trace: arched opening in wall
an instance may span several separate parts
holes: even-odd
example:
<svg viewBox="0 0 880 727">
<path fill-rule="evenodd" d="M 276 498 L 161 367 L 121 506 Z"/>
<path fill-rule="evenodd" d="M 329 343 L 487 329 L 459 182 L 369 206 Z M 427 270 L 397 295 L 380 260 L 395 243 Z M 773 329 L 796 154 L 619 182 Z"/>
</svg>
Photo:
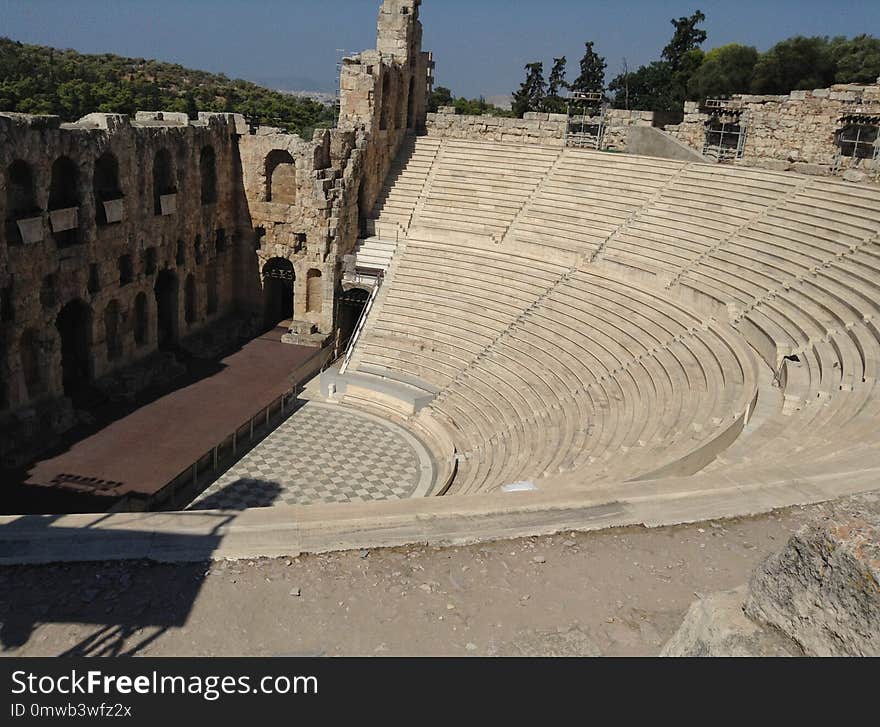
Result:
<svg viewBox="0 0 880 727">
<path fill-rule="evenodd" d="M 95 206 L 96 224 L 104 225 L 122 221 L 121 200 L 123 196 L 119 182 L 118 162 L 115 156 L 109 152 L 105 152 L 95 162 L 93 178 L 93 192 L 95 200 Z"/>
<path fill-rule="evenodd" d="M 68 157 L 62 156 L 55 160 L 52 167 L 48 207 L 50 214 L 50 221 L 53 237 L 58 247 L 64 247 L 77 244 L 79 240 L 79 222 L 78 215 L 80 203 L 79 178 L 79 170 L 75 162 Z"/>
<path fill-rule="evenodd" d="M 295 163 L 291 154 L 285 150 L 273 150 L 267 156 L 265 162 L 266 194 L 266 201 L 287 204 L 296 204 L 296 184 Z"/>
<path fill-rule="evenodd" d="M 163 196 L 176 194 L 177 191 L 171 154 L 167 149 L 160 149 L 155 156 L 153 164 L 153 179 L 154 211 L 157 216 L 163 214 L 162 201 Z"/>
<path fill-rule="evenodd" d="M 200 160 L 201 192 L 201 201 L 202 205 L 206 205 L 216 203 L 217 199 L 216 157 L 213 147 L 206 146 L 201 149 Z"/>
<path fill-rule="evenodd" d="M 148 333 L 149 327 L 147 297 L 146 293 L 142 292 L 136 296 L 134 307 L 134 334 L 135 344 L 140 347 L 146 344 L 148 340 Z"/>
<path fill-rule="evenodd" d="M 119 332 L 120 315 L 118 302 L 114 300 L 107 304 L 104 313 L 104 327 L 106 350 L 106 357 L 108 361 L 114 361 L 120 359 L 122 352 L 122 344 Z"/>
<path fill-rule="evenodd" d="M 6 175 L 6 239 L 11 244 L 22 244 L 24 241 L 16 221 L 40 216 L 41 211 L 37 202 L 33 172 L 29 164 L 21 160 L 16 160 L 8 167 Z"/>
<path fill-rule="evenodd" d="M 36 329 L 28 329 L 22 335 L 20 341 L 20 358 L 23 376 L 29 401 L 45 393 L 45 383 L 42 368 L 41 346 Z"/>
<path fill-rule="evenodd" d="M 206 311 L 207 315 L 213 315 L 217 313 L 218 307 L 218 276 L 216 267 L 213 264 L 206 269 Z"/>
<path fill-rule="evenodd" d="M 382 75 L 382 88 L 380 114 L 380 130 L 386 130 L 391 116 L 391 82 L 390 73 L 387 72 Z"/>
<path fill-rule="evenodd" d="M 197 294 L 195 276 L 191 274 L 187 276 L 185 284 L 185 320 L 188 325 L 192 325 L 197 320 Z"/>
<path fill-rule="evenodd" d="M 178 327 L 179 316 L 178 293 L 179 287 L 178 278 L 174 271 L 166 268 L 159 273 L 154 288 L 157 310 L 157 342 L 160 349 L 172 348 L 178 339 Z"/>
<path fill-rule="evenodd" d="M 307 298 L 306 300 L 308 313 L 319 314 L 322 312 L 322 296 L 323 292 L 322 277 L 322 272 L 316 269 L 310 269 L 307 274 Z"/>
<path fill-rule="evenodd" d="M 293 313 L 295 273 L 291 261 L 283 258 L 272 258 L 264 265 L 262 273 L 263 281 L 264 307 L 264 323 L 267 329 L 273 328 L 283 321 L 292 319 Z"/>
<path fill-rule="evenodd" d="M 61 341 L 61 360 L 63 389 L 67 396 L 75 397 L 91 379 L 91 366 L 89 349 L 91 337 L 91 311 L 87 304 L 81 300 L 77 299 L 66 304 L 60 311 L 56 320 L 56 325 Z"/>
<path fill-rule="evenodd" d="M 413 129 L 415 124 L 415 75 L 410 79 L 407 98 L 407 129 Z"/>
<path fill-rule="evenodd" d="M 339 298 L 338 318 L 339 334 L 339 342 L 341 347 L 346 348 L 369 299 L 370 293 L 362 288 L 353 288 L 343 292 Z"/>
</svg>

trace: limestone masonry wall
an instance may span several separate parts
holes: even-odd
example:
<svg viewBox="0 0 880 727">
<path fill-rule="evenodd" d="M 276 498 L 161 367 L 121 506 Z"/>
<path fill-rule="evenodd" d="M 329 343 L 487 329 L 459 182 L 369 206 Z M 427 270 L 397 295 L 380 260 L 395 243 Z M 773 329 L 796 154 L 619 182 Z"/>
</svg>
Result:
<svg viewBox="0 0 880 727">
<path fill-rule="evenodd" d="M 876 176 L 880 171 L 871 160 L 841 159 L 842 164 L 835 169 L 835 160 L 838 155 L 836 138 L 846 116 L 857 114 L 880 116 L 880 85 L 861 85 L 847 84 L 809 91 L 794 91 L 789 95 L 775 96 L 735 95 L 725 109 L 728 119 L 737 119 L 746 132 L 742 158 L 737 160 L 736 164 L 815 174 L 845 173 L 848 169 L 857 169 L 856 173 L 850 172 L 849 177 L 860 181 L 865 175 Z M 684 120 L 678 125 L 666 127 L 666 131 L 695 150 L 701 151 L 704 143 L 706 125 L 712 114 L 695 102 L 686 102 Z"/>
<path fill-rule="evenodd" d="M 124 370 L 233 313 L 244 313 L 269 325 L 291 319 L 289 341 L 323 344 L 335 329 L 342 256 L 354 249 L 363 218 L 370 210 L 405 136 L 424 131 L 432 62 L 421 48 L 420 0 L 385 0 L 379 14 L 377 48 L 344 60 L 338 128 L 317 130 L 310 140 L 271 127 L 249 128 L 242 117 L 230 114 L 199 114 L 198 121 L 172 112 L 138 112 L 135 119 L 113 114 L 92 114 L 72 124 L 62 124 L 57 117 L 0 113 L 0 320 L 0 457 L 10 448 L 2 433 L 10 414 L 17 418 L 12 431 L 67 428 L 73 415 L 68 396 L 76 385 Z"/>
<path fill-rule="evenodd" d="M 568 114 L 554 114 L 535 112 L 526 112 L 521 119 L 486 115 L 456 115 L 454 107 L 443 107 L 436 113 L 427 114 L 427 127 L 428 135 L 442 138 L 461 139 L 554 146 L 564 147 L 569 118 Z M 609 109 L 606 113 L 602 150 L 626 151 L 629 128 L 633 126 L 652 126 L 653 112 Z M 586 123 L 598 123 L 599 117 L 586 117 Z"/>
</svg>

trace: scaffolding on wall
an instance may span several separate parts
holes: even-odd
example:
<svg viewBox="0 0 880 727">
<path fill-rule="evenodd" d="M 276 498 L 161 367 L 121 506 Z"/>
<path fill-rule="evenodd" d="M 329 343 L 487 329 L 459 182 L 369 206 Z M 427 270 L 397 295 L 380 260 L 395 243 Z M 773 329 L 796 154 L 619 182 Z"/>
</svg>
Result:
<svg viewBox="0 0 880 727">
<path fill-rule="evenodd" d="M 603 94 L 598 92 L 581 92 L 571 91 L 568 95 L 567 113 L 568 117 L 566 132 L 565 145 L 571 147 L 601 149 L 606 124 L 605 123 L 607 104 Z"/>
<path fill-rule="evenodd" d="M 701 111 L 709 116 L 705 124 L 704 141 L 702 152 L 704 157 L 714 159 L 720 163 L 742 159 L 746 137 L 746 126 L 741 119 L 742 111 L 733 101 L 725 99 L 706 99 Z"/>
<path fill-rule="evenodd" d="M 835 172 L 846 168 L 861 167 L 875 175 L 880 175 L 880 114 L 873 113 L 850 113 L 840 117 L 835 135 L 836 152 L 833 167 Z"/>
</svg>

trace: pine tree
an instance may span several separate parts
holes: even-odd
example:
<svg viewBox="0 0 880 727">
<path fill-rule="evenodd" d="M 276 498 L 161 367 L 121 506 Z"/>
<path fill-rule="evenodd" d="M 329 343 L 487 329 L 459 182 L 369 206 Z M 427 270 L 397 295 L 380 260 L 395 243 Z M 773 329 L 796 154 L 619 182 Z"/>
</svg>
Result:
<svg viewBox="0 0 880 727">
<path fill-rule="evenodd" d="M 543 63 L 535 62 L 527 64 L 524 68 L 526 72 L 526 78 L 514 95 L 512 107 L 515 116 L 520 117 L 527 112 L 541 109 L 546 95 L 546 84 L 543 74 Z"/>
<path fill-rule="evenodd" d="M 543 106 L 543 110 L 552 113 L 564 113 L 566 108 L 566 102 L 561 92 L 569 87 L 565 79 L 567 58 L 564 56 L 559 58 L 554 58 L 553 65 L 548 81 L 548 85 L 547 94 L 544 100 Z"/>
<path fill-rule="evenodd" d="M 580 62 L 580 74 L 576 80 L 570 84 L 570 90 L 582 93 L 603 93 L 605 84 L 605 72 L 607 65 L 604 58 L 595 53 L 593 41 L 587 41 L 585 45 L 585 52 Z"/>
</svg>

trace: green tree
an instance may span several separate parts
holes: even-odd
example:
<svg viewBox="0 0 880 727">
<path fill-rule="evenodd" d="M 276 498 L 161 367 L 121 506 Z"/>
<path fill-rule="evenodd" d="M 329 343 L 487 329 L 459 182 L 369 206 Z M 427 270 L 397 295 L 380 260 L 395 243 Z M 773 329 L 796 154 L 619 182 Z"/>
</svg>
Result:
<svg viewBox="0 0 880 727">
<path fill-rule="evenodd" d="M 442 86 L 437 86 L 429 96 L 427 102 L 427 111 L 431 113 L 436 113 L 439 107 L 452 105 L 454 100 L 450 89 Z"/>
<path fill-rule="evenodd" d="M 880 76 L 880 39 L 866 34 L 862 34 L 851 39 L 841 38 L 835 38 L 831 43 L 831 53 L 836 67 L 834 80 L 838 83 L 874 83 Z"/>
<path fill-rule="evenodd" d="M 664 48 L 661 54 L 661 58 L 669 63 L 673 72 L 677 72 L 688 64 L 687 60 L 692 51 L 698 49 L 707 38 L 707 32 L 697 27 L 701 23 L 705 21 L 706 16 L 698 9 L 694 14 L 688 17 L 682 17 L 670 21 L 675 29 L 672 39 Z"/>
<path fill-rule="evenodd" d="M 753 47 L 732 43 L 711 50 L 706 53 L 702 63 L 688 81 L 688 97 L 693 100 L 702 100 L 706 98 L 725 98 L 737 93 L 748 93 L 754 69 L 758 59 L 758 51 Z"/>
<path fill-rule="evenodd" d="M 813 37 L 795 36 L 778 43 L 765 53 L 760 56 L 756 65 L 751 85 L 752 92 L 762 94 L 786 94 L 793 90 L 820 88 L 827 87 L 834 82 L 836 69 L 829 40 L 825 37 Z"/>
<path fill-rule="evenodd" d="M 604 57 L 600 56 L 595 52 L 593 41 L 587 41 L 585 45 L 585 52 L 580 61 L 580 72 L 578 76 L 570 85 L 572 91 L 584 93 L 602 93 L 605 88 L 605 73 L 607 65 Z"/>
<path fill-rule="evenodd" d="M 543 63 L 533 62 L 525 65 L 526 77 L 518 90 L 514 94 L 512 109 L 514 115 L 521 118 L 525 112 L 540 110 L 546 95 L 546 84 L 543 74 Z"/>
<path fill-rule="evenodd" d="M 561 92 L 569 87 L 565 80 L 567 59 L 564 55 L 563 57 L 553 59 L 553 65 L 548 79 L 547 92 L 543 102 L 543 110 L 552 113 L 564 113 L 566 109 L 566 101 Z"/>
</svg>

